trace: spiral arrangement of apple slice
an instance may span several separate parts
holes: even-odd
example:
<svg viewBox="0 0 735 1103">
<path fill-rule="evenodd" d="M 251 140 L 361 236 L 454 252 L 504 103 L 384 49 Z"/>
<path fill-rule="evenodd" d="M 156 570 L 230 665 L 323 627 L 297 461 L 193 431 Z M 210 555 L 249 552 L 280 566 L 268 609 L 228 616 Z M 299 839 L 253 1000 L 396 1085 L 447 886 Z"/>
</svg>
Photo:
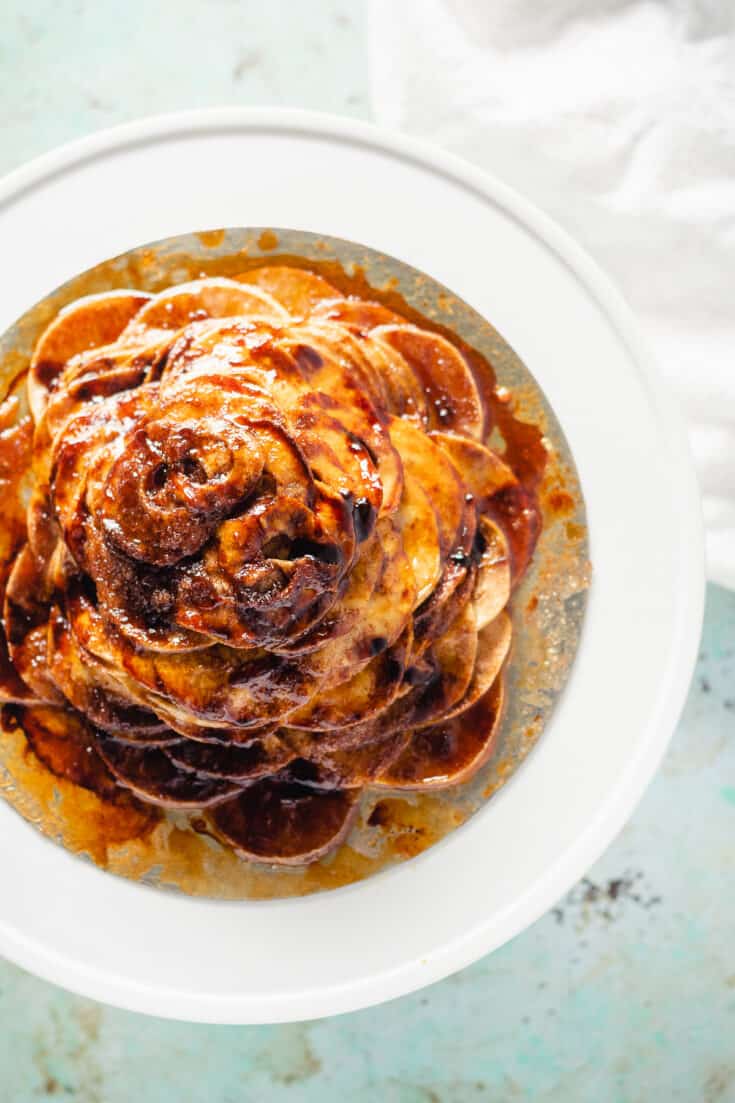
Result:
<svg viewBox="0 0 735 1103">
<path fill-rule="evenodd" d="M 63 310 L 39 339 L 29 370 L 29 401 L 35 425 L 32 496 L 28 506 L 26 538 L 7 579 L 3 616 L 9 662 L 0 679 L 2 696 L 30 710 L 34 752 L 52 768 L 64 738 L 84 756 L 83 783 L 106 795 L 121 788 L 156 806 L 196 810 L 212 833 L 247 858 L 297 864 L 318 858 L 346 836 L 365 786 L 423 790 L 466 780 L 488 757 L 502 706 L 502 669 L 512 638 L 506 603 L 538 535 L 539 511 L 507 462 L 486 444 L 491 428 L 488 396 L 459 347 L 378 303 L 345 295 L 303 267 L 275 266 L 252 269 L 237 279 L 204 278 L 151 295 L 126 289 L 80 299 Z"/>
</svg>

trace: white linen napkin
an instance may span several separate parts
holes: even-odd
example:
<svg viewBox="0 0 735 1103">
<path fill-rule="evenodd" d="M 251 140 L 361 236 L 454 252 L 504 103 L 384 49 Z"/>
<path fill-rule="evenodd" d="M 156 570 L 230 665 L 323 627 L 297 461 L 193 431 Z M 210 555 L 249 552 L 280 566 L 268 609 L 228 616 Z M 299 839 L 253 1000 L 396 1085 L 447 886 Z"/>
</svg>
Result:
<svg viewBox="0 0 735 1103">
<path fill-rule="evenodd" d="M 679 392 L 703 491 L 709 578 L 735 588 L 735 2 L 715 0 L 370 0 L 369 31 L 371 96 L 375 121 L 424 136 L 482 165 L 533 200 L 569 230 L 614 277 L 643 323 L 663 371 Z"/>
</svg>

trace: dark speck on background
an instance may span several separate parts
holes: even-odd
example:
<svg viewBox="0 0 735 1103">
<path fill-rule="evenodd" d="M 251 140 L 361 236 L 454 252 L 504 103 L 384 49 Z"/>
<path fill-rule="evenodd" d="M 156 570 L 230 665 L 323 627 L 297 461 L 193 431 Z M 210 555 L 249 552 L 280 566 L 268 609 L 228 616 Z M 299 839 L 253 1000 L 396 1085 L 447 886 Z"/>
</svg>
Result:
<svg viewBox="0 0 735 1103">
<path fill-rule="evenodd" d="M 643 885 L 644 877 L 642 872 L 626 873 L 603 882 L 596 882 L 588 878 L 583 878 L 559 905 L 552 909 L 551 913 L 558 924 L 563 924 L 566 919 L 584 925 L 595 919 L 613 922 L 619 918 L 629 904 L 647 910 L 661 903 L 661 896 L 647 891 Z"/>
</svg>

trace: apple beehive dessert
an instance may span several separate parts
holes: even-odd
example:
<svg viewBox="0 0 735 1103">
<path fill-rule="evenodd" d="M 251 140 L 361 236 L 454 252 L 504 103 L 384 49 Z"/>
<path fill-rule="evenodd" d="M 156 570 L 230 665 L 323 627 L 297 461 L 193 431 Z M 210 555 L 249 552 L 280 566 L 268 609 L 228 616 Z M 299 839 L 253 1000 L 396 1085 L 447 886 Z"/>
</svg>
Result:
<svg viewBox="0 0 735 1103">
<path fill-rule="evenodd" d="M 313 271 L 283 265 L 256 268 L 237 278 L 206 277 L 157 293 L 119 290 L 78 300 L 61 311 L 36 344 L 27 383 L 34 443 L 26 530 L 7 577 L 3 617 L 7 648 L 2 671 L 2 698 L 24 712 L 27 740 L 43 763 L 106 798 L 125 792 L 147 805 L 187 811 L 204 830 L 245 857 L 273 863 L 308 863 L 336 846 L 350 830 L 364 786 L 410 791 L 458 785 L 488 760 L 503 702 L 503 666 L 511 641 L 509 594 L 528 564 L 541 525 L 535 498 L 507 457 L 491 449 L 488 385 L 454 342 L 375 301 L 342 293 Z"/>
</svg>

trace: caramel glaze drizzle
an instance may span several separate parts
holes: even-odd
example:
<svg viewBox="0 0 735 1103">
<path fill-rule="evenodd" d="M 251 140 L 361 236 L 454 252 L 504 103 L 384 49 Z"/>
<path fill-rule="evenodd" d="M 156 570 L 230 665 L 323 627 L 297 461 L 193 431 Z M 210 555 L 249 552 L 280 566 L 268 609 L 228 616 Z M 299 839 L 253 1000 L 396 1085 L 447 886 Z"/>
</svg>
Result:
<svg viewBox="0 0 735 1103">
<path fill-rule="evenodd" d="M 267 266 L 296 269 L 320 276 L 346 298 L 380 304 L 404 320 L 449 341 L 469 365 L 484 407 L 487 435 L 496 430 L 503 439 L 501 458 L 516 476 L 512 483 L 496 492 L 483 508 L 505 536 L 514 586 L 526 571 L 542 526 L 538 492 L 548 459 L 541 429 L 516 417 L 511 396 L 497 388 L 492 365 L 448 327 L 426 317 L 408 303 L 395 288 L 373 288 L 358 267 L 351 275 L 337 261 L 309 259 L 287 254 L 271 255 L 267 258 L 239 256 L 191 261 L 191 276 L 241 276 Z M 100 755 L 100 745 L 79 713 L 65 706 L 38 705 L 10 662 L 4 633 L 0 633 L 0 660 L 6 697 L 14 699 L 2 709 L 6 730 L 24 730 L 30 756 L 35 756 L 51 773 L 95 794 L 121 811 L 114 828 L 117 842 L 123 820 L 136 837 L 152 828 L 163 813 L 119 783 L 110 768 L 111 758 Z M 282 791 L 277 802 L 266 785 L 243 808 L 235 808 L 225 823 L 217 825 L 217 809 L 209 820 L 194 819 L 194 826 L 233 843 L 248 856 L 272 858 L 273 836 L 278 834 L 281 852 L 303 862 L 323 852 L 320 839 L 339 840 L 353 804 L 350 790 L 339 789 L 339 757 L 335 755 L 331 763 L 336 781 L 327 785 L 309 774 L 308 765 L 293 769 L 284 782 L 293 792 Z M 420 781 L 426 752 L 458 780 L 463 780 L 463 765 L 476 761 L 484 736 L 497 722 L 502 706 L 501 680 L 466 712 L 446 722 L 439 732 L 429 727 L 385 772 L 384 785 L 399 787 Z M 20 416 L 16 393 L 25 376 L 22 368 L 8 386 L 0 413 L 0 491 L 7 506 L 0 541 L 0 584 L 4 591 L 9 572 L 26 538 L 26 502 L 32 461 L 32 420 L 26 415 Z M 437 392 L 436 380 L 426 394 L 439 410 L 451 410 L 452 395 Z M 299 798 L 318 789 L 321 795 L 318 812 Z M 158 768 L 161 786 L 176 786 L 176 778 L 168 779 L 162 757 Z M 198 775 L 203 805 L 211 774 L 206 770 Z M 27 629 L 34 615 L 31 602 L 24 613 Z M 104 829 L 97 820 L 90 829 L 98 834 Z M 354 758 L 359 752 L 354 748 L 341 752 Z M 289 814 L 283 826 L 284 795 Z"/>
</svg>

